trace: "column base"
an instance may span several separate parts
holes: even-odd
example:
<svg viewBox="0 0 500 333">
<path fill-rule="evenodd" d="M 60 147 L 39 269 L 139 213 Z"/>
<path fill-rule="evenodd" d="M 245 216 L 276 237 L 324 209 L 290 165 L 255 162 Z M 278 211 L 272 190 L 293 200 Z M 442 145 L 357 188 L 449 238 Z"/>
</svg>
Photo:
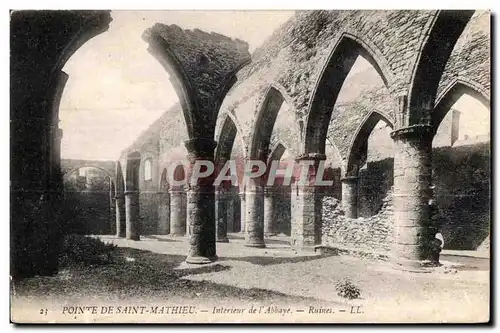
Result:
<svg viewBox="0 0 500 333">
<path fill-rule="evenodd" d="M 229 240 L 226 236 L 226 238 L 220 238 L 216 239 L 216 242 L 221 243 L 229 243 Z"/>
<path fill-rule="evenodd" d="M 315 253 L 316 251 L 316 247 L 318 246 L 291 246 L 291 249 L 297 252 L 304 253 Z"/>
<path fill-rule="evenodd" d="M 172 233 L 168 234 L 169 236 L 178 237 L 182 237 L 186 236 L 185 234 L 177 233 Z"/>
<path fill-rule="evenodd" d="M 139 241 L 140 241 L 140 236 L 129 236 L 125 238 L 128 240 Z"/>
<path fill-rule="evenodd" d="M 277 233 L 273 232 L 266 233 L 265 231 L 264 236 L 267 237 L 277 236 Z"/>
<path fill-rule="evenodd" d="M 211 257 L 193 256 L 188 256 L 185 261 L 186 263 L 193 264 L 208 264 L 213 262 L 217 260 L 218 258 L 217 256 Z"/>
<path fill-rule="evenodd" d="M 258 248 L 264 248 L 266 247 L 265 243 L 246 243 L 243 245 L 247 247 Z"/>
<path fill-rule="evenodd" d="M 126 236 L 126 235 L 122 233 L 119 233 L 114 235 L 117 237 L 120 238 L 125 238 Z"/>
<path fill-rule="evenodd" d="M 433 268 L 438 266 L 434 263 L 428 260 L 415 260 L 399 258 L 392 258 L 391 263 L 394 268 L 398 270 L 410 272 L 421 273 L 428 273 L 432 272 Z"/>
</svg>

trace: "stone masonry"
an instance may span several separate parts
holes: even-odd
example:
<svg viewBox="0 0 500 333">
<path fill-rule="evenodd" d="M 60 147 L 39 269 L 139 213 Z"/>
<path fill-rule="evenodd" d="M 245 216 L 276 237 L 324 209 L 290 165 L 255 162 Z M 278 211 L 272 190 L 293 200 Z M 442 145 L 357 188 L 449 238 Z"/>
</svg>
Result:
<svg viewBox="0 0 500 333">
<path fill-rule="evenodd" d="M 323 191 L 310 184 L 292 183 L 289 197 L 291 209 L 291 246 L 302 251 L 321 244 L 340 245 L 385 252 L 398 264 L 414 268 L 428 256 L 428 244 L 436 227 L 429 224 L 427 204 L 432 196 L 432 141 L 435 130 L 453 103 L 467 91 L 488 107 L 490 96 L 490 13 L 482 11 L 298 11 L 250 55 L 247 42 L 197 30 L 186 30 L 174 25 L 156 24 L 142 34 L 149 50 L 169 74 L 180 103 L 169 110 L 122 153 L 118 162 L 109 168 L 114 180 L 117 236 L 138 240 L 143 233 L 189 233 L 190 249 L 186 262 L 202 264 L 216 260 L 216 240 L 225 241 L 228 228 L 238 223 L 244 232 L 247 246 L 265 247 L 265 236 L 275 232 L 272 196 L 263 185 L 239 186 L 240 222 L 229 221 L 229 200 L 212 186 L 215 175 L 190 184 L 191 170 L 200 159 L 219 163 L 237 155 L 242 161 L 260 157 L 265 163 L 272 147 L 283 146 L 279 160 L 326 160 L 333 169 L 339 168 L 342 181 L 342 210 L 333 202 L 335 216 L 331 216 Z M 54 218 L 49 211 L 41 213 L 47 202 L 57 207 L 62 162 L 57 153 L 61 135 L 57 128 L 57 101 L 67 79 L 60 71 L 64 63 L 85 40 L 76 36 L 87 30 L 91 36 L 106 30 L 110 20 L 107 12 L 58 13 L 27 13 L 48 34 L 36 44 L 21 22 L 14 19 L 12 57 L 13 64 L 28 63 L 35 71 L 15 67 L 13 74 L 13 147 L 23 147 L 30 142 L 32 149 L 16 149 L 34 156 L 15 156 L 14 168 L 25 171 L 14 174 L 13 186 L 18 203 L 13 213 L 23 226 L 38 225 L 36 245 L 45 250 L 58 234 L 42 221 L 25 220 L 23 211 Z M 366 162 L 366 142 L 377 121 L 382 119 L 391 128 L 394 145 L 393 199 L 384 203 L 381 211 L 364 222 L 359 217 L 359 167 Z M 15 271 L 30 275 L 44 271 L 41 267 L 25 268 L 22 263 L 38 256 L 37 247 L 24 246 L 29 242 L 16 225 L 13 238 L 18 245 L 14 253 Z M 184 170 L 187 184 L 182 192 L 162 183 L 161 176 L 171 163 L 180 158 L 190 161 Z M 371 65 L 369 71 L 347 75 L 360 56 Z M 27 125 L 40 124 L 40 140 L 31 138 Z M 152 179 L 143 178 L 146 160 L 152 167 Z M 38 58 L 28 49 L 39 44 Z M 50 270 L 57 270 L 57 265 L 50 254 Z M 67 28 L 53 29 L 49 22 L 56 22 Z M 46 90 L 30 91 L 34 83 Z M 38 198 L 39 191 L 53 194 Z M 310 175 L 310 181 L 316 176 L 316 166 Z M 37 174 L 44 169 L 45 178 Z"/>
</svg>

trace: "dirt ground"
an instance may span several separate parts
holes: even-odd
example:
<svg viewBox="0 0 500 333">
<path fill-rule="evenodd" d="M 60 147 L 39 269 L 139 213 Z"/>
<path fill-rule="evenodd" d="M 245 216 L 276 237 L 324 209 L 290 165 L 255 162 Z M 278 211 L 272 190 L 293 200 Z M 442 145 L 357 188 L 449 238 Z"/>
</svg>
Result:
<svg viewBox="0 0 500 333">
<path fill-rule="evenodd" d="M 217 243 L 218 260 L 212 264 L 201 266 L 184 263 L 189 246 L 187 237 L 153 236 L 143 237 L 137 242 L 106 236 L 100 238 L 107 242 L 113 242 L 119 246 L 110 264 L 64 269 L 55 277 L 35 277 L 11 284 L 12 301 L 11 306 L 13 320 L 35 322 L 325 322 L 334 323 L 357 322 L 484 322 L 489 320 L 489 259 L 478 253 L 444 252 L 441 258 L 442 266 L 429 273 L 413 273 L 395 269 L 389 262 L 334 255 L 322 255 L 315 253 L 297 253 L 288 247 L 288 237 L 274 237 L 266 240 L 267 247 L 263 249 L 246 248 L 241 234 L 230 234 L 230 243 Z M 335 284 L 346 279 L 359 288 L 361 294 L 359 299 L 349 300 L 339 296 Z M 178 310 L 166 309 L 175 306 L 186 307 Z"/>
</svg>

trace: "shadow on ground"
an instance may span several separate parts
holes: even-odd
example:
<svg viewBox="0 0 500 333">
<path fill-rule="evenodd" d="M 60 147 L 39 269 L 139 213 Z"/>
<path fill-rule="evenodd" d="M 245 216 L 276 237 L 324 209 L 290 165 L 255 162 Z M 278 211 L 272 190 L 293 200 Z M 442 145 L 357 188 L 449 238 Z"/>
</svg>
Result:
<svg viewBox="0 0 500 333">
<path fill-rule="evenodd" d="M 88 297 L 95 299 L 128 299 L 139 298 L 143 300 L 158 298 L 180 298 L 186 300 L 223 300 L 246 301 L 284 302 L 299 303 L 317 301 L 316 299 L 290 296 L 285 294 L 257 288 L 246 289 L 204 281 L 193 281 L 181 278 L 187 275 L 192 275 L 230 270 L 231 266 L 217 263 L 205 266 L 199 266 L 182 269 L 175 269 L 185 260 L 185 256 L 158 253 L 130 248 L 118 248 L 114 251 L 112 261 L 107 264 L 86 266 L 62 267 L 58 275 L 51 277 L 35 277 L 13 282 L 12 288 L 18 296 L 61 298 Z"/>
<path fill-rule="evenodd" d="M 168 242 L 179 243 L 183 241 L 181 240 L 177 240 L 165 238 L 160 237 L 153 235 L 149 235 L 147 236 L 143 236 L 142 235 L 141 240 L 155 240 L 161 242 Z"/>
<path fill-rule="evenodd" d="M 460 264 L 452 267 L 456 268 L 455 269 L 464 271 L 467 270 L 490 271 L 490 258 L 482 258 L 463 255 L 446 254 L 442 254 L 440 257 L 440 261 L 445 261 L 449 262 L 453 264 Z"/>
<path fill-rule="evenodd" d="M 283 239 L 283 237 L 279 238 L 267 238 L 266 236 L 265 240 L 265 244 L 275 244 L 290 245 L 290 241 L 287 239 Z M 233 239 L 238 240 L 244 240 L 245 238 L 246 237 L 242 234 L 238 234 L 232 233 L 227 236 L 229 240 Z"/>
<path fill-rule="evenodd" d="M 334 254 L 326 254 L 324 255 L 301 256 L 289 257 L 273 257 L 257 256 L 235 257 L 219 257 L 220 260 L 226 260 L 243 261 L 251 263 L 255 265 L 259 265 L 264 266 L 282 264 L 291 263 L 295 263 L 311 261 L 331 256 Z"/>
</svg>

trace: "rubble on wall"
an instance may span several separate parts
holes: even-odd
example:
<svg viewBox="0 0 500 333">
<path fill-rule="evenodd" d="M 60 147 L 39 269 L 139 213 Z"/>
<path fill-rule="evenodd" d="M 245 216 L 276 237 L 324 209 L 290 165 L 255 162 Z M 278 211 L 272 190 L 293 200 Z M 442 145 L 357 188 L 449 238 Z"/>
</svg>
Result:
<svg viewBox="0 0 500 333">
<path fill-rule="evenodd" d="M 362 256 L 374 256 L 380 258 L 385 257 L 390 250 L 390 245 L 392 241 L 393 216 L 392 191 L 384 198 L 382 207 L 378 214 L 367 218 L 350 219 L 345 217 L 340 201 L 332 197 L 323 197 L 322 235 L 322 245 L 337 248 L 342 252 L 347 252 L 350 254 Z"/>
</svg>

